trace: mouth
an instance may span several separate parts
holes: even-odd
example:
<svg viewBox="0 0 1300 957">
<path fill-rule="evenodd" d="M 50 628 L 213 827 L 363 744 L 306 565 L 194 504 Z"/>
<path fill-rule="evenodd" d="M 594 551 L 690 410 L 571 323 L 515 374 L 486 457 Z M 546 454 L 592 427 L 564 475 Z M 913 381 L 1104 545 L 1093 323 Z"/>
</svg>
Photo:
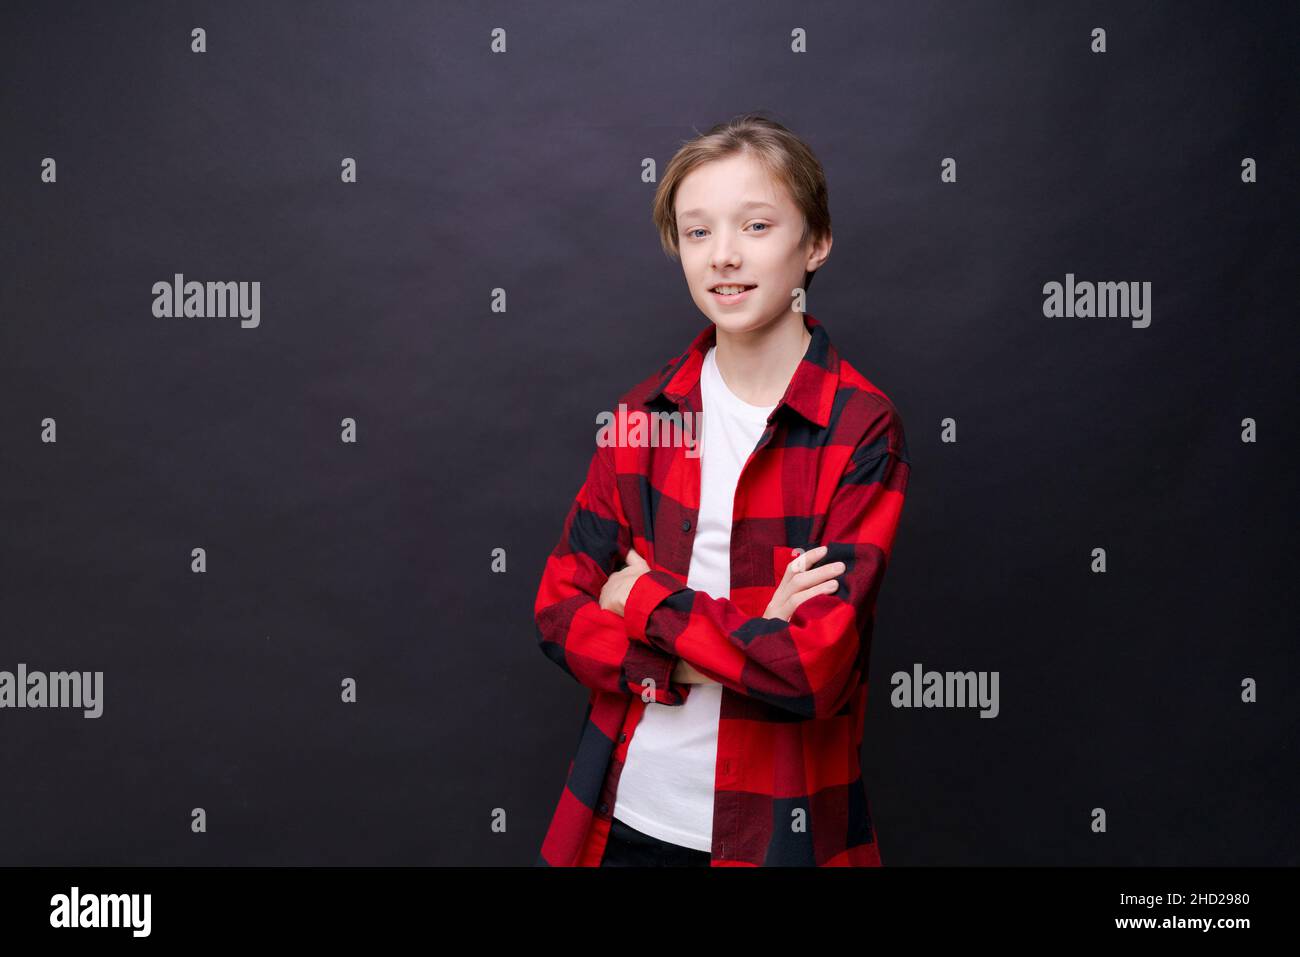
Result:
<svg viewBox="0 0 1300 957">
<path fill-rule="evenodd" d="M 721 304 L 733 304 L 743 301 L 756 286 L 755 284 L 733 283 L 719 283 L 710 288 L 710 292 Z"/>
</svg>

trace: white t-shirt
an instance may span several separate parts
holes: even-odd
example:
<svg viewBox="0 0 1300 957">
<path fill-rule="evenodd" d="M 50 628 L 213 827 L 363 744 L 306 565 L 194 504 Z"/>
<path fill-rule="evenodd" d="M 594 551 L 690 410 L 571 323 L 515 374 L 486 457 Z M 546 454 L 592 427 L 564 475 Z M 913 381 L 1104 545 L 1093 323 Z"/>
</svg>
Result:
<svg viewBox="0 0 1300 957">
<path fill-rule="evenodd" d="M 647 705 L 632 737 L 619 783 L 613 816 L 636 829 L 664 841 L 704 851 L 711 851 L 718 727 L 722 684 L 693 685 L 682 706 Z M 715 598 L 730 598 L 730 546 L 735 491 L 741 470 L 761 437 L 773 406 L 759 407 L 743 402 L 728 389 L 716 365 L 714 346 L 706 353 L 701 372 L 702 405 L 701 498 L 686 585 Z"/>
</svg>

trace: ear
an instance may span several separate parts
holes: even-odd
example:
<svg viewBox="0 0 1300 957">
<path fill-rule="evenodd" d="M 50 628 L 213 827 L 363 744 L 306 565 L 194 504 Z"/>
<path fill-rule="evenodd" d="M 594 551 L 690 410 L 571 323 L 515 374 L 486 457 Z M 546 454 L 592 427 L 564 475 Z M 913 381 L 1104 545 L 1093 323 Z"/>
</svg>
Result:
<svg viewBox="0 0 1300 957">
<path fill-rule="evenodd" d="M 832 235 L 828 232 L 823 238 L 810 241 L 811 247 L 804 271 L 815 272 L 821 267 L 829 256 L 833 241 Z"/>
</svg>

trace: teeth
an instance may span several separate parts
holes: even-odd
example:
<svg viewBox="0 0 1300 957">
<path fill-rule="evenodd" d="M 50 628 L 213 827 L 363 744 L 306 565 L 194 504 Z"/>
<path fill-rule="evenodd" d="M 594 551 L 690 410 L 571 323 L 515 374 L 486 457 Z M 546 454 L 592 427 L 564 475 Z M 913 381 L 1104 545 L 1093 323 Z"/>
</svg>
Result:
<svg viewBox="0 0 1300 957">
<path fill-rule="evenodd" d="M 714 287 L 714 290 L 719 293 L 725 295 L 733 295 L 742 292 L 749 287 L 737 285 L 732 286 L 720 286 Z"/>
</svg>

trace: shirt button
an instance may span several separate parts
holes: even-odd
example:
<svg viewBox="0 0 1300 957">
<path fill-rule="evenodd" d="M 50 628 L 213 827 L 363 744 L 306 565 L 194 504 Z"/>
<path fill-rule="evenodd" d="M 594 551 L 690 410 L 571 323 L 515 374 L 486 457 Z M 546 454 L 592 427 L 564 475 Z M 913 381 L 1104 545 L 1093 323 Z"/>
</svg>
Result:
<svg viewBox="0 0 1300 957">
<path fill-rule="evenodd" d="M 619 742 L 622 743 L 627 740 L 627 736 L 626 732 L 620 733 Z"/>
<path fill-rule="evenodd" d="M 602 814 L 606 814 L 608 811 L 608 806 L 606 803 L 602 803 L 599 807 L 599 812 Z"/>
<path fill-rule="evenodd" d="M 683 531 L 689 531 L 691 524 L 690 520 L 683 520 L 681 527 Z"/>
</svg>

